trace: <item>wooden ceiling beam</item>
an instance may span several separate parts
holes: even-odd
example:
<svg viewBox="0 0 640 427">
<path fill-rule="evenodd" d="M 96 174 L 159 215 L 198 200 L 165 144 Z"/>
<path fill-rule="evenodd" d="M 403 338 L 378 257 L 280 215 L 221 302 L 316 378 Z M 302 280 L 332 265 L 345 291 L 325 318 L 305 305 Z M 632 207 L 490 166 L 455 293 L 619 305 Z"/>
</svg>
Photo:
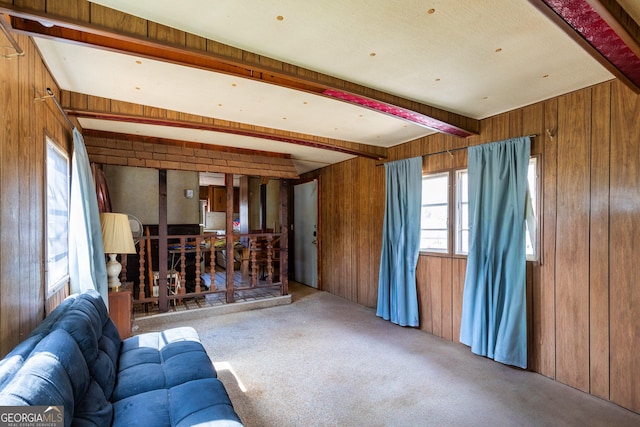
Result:
<svg viewBox="0 0 640 427">
<path fill-rule="evenodd" d="M 85 138 L 93 138 L 124 141 L 166 145 L 170 146 L 181 147 L 220 152 L 231 153 L 269 158 L 292 159 L 291 155 L 287 153 L 278 153 L 252 149 L 225 146 L 213 144 L 194 142 L 142 135 L 134 134 L 130 134 L 90 129 L 83 129 L 82 133 Z"/>
<path fill-rule="evenodd" d="M 326 143 L 314 140 L 310 137 L 306 138 L 299 135 L 290 135 L 271 133 L 266 131 L 253 129 L 249 126 L 239 126 L 186 121 L 127 114 L 122 114 L 106 112 L 72 109 L 65 108 L 65 112 L 71 117 L 131 123 L 209 131 L 270 140 L 343 153 L 356 156 L 379 160 L 386 159 L 386 154 L 381 153 L 387 150 L 381 149 L 376 152 L 359 149 L 352 146 L 352 142 L 335 140 L 331 143 Z"/>
<path fill-rule="evenodd" d="M 1 5 L 0 12 L 10 16 L 13 29 L 24 34 L 85 45 L 94 47 L 232 75 L 308 92 L 368 108 L 444 133 L 460 137 L 479 134 L 479 121 L 465 116 L 423 104 L 370 88 L 239 49 L 211 40 L 188 34 L 190 39 L 200 41 L 187 46 L 186 38 L 183 43 L 172 44 L 146 34 L 146 38 L 129 32 L 121 20 L 113 19 L 113 24 L 108 27 L 91 24 L 90 13 L 79 19 L 71 8 L 59 8 L 54 15 L 46 12 L 9 5 Z M 148 27 L 152 21 L 145 21 Z M 40 23 L 46 21 L 47 27 Z M 106 8 L 113 13 L 119 13 Z"/>
</svg>

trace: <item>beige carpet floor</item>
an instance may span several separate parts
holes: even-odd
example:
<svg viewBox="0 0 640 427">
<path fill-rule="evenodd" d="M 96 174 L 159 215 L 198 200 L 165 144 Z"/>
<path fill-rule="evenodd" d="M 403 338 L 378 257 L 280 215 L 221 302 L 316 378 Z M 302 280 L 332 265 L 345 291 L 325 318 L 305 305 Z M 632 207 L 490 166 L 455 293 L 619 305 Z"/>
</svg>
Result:
<svg viewBox="0 0 640 427">
<path fill-rule="evenodd" d="M 229 394 L 237 412 L 247 427 L 333 426 L 640 426 L 640 415 L 566 386 L 537 374 L 514 369 L 472 354 L 467 347 L 440 339 L 415 329 L 398 327 L 375 316 L 375 311 L 329 294 L 291 283 L 292 304 L 269 308 L 214 316 L 204 311 L 191 311 L 188 317 L 164 316 L 147 320 L 135 333 L 188 325 L 196 328 Z"/>
</svg>

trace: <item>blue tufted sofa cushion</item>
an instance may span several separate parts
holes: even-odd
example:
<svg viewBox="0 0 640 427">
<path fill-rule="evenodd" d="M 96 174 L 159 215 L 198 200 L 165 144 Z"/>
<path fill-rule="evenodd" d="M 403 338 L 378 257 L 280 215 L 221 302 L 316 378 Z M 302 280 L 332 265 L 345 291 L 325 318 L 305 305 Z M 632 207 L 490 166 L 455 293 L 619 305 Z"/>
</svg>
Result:
<svg viewBox="0 0 640 427">
<path fill-rule="evenodd" d="M 215 426 L 242 426 L 240 420 L 235 412 L 222 383 L 217 378 L 208 378 L 188 382 L 171 388 L 150 391 L 129 397 L 114 403 L 115 426 L 154 426 L 169 425 L 166 420 L 170 420 L 170 425 L 177 426 L 210 425 Z"/>
<path fill-rule="evenodd" d="M 223 385 L 218 379 L 213 365 L 193 328 L 187 327 L 138 335 L 122 341 L 98 292 L 91 291 L 69 297 L 55 310 L 20 344 L 0 362 L 0 405 L 64 405 L 65 425 L 86 426 L 130 425 L 157 426 L 190 426 L 196 424 L 214 426 L 242 426 L 241 422 L 234 410 Z"/>
<path fill-rule="evenodd" d="M 124 341 L 121 351 L 119 361 L 118 382 L 112 396 L 113 401 L 121 400 L 130 396 L 152 390 L 172 387 L 189 381 L 206 378 L 215 378 L 217 375 L 211 362 L 194 329 L 186 327 L 171 329 L 164 332 L 148 333 L 132 337 Z M 146 381 L 139 381 L 142 376 Z"/>
<path fill-rule="evenodd" d="M 25 405 L 64 406 L 65 424 L 102 426 L 111 424 L 113 413 L 111 404 L 105 397 L 98 385 L 89 375 L 89 370 L 82 353 L 73 337 L 63 329 L 53 331 L 42 339 L 34 349 L 21 368 L 4 386 L 0 392 L 0 405 Z"/>
</svg>

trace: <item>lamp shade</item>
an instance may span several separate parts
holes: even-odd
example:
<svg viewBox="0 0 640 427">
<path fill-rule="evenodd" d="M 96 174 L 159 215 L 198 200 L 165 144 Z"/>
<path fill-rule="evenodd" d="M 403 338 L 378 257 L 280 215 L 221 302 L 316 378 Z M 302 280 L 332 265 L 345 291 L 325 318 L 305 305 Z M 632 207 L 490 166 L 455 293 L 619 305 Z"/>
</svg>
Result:
<svg viewBox="0 0 640 427">
<path fill-rule="evenodd" d="M 137 252 L 136 251 L 127 214 L 113 213 L 101 213 L 100 216 L 104 250 L 105 254 L 129 254 Z"/>
</svg>

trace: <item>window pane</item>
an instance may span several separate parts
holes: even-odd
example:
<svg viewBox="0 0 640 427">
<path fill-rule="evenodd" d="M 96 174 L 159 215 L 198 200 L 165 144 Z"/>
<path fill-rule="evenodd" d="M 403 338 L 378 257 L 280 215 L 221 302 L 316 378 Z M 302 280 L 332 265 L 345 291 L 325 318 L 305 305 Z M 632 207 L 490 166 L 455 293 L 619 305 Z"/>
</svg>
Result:
<svg viewBox="0 0 640 427">
<path fill-rule="evenodd" d="M 47 189 L 46 210 L 47 232 L 47 294 L 49 295 L 57 290 L 67 280 L 69 271 L 68 258 L 69 178 L 69 171 L 68 158 L 56 146 L 53 141 L 47 138 Z"/>
<path fill-rule="evenodd" d="M 448 199 L 448 175 L 438 175 L 434 176 L 427 176 L 423 177 L 422 194 L 422 205 L 428 204 L 447 203 Z"/>
<path fill-rule="evenodd" d="M 455 248 L 457 254 L 468 254 L 469 220 L 468 189 L 468 170 L 458 170 L 456 173 L 456 233 Z"/>
<path fill-rule="evenodd" d="M 460 233 L 461 237 L 460 242 L 461 246 L 459 249 L 459 253 L 462 253 L 467 254 L 469 250 L 469 232 L 468 230 L 464 230 Z"/>
<path fill-rule="evenodd" d="M 426 209 L 422 209 L 421 228 L 426 229 L 446 229 L 448 220 L 448 206 L 436 205 Z"/>
<path fill-rule="evenodd" d="M 530 159 L 528 170 L 529 195 L 530 199 L 527 202 L 526 235 L 526 255 L 528 260 L 534 261 L 538 258 L 536 250 L 538 235 L 536 214 L 537 198 L 538 191 L 537 184 L 537 159 L 534 157 Z"/>
<path fill-rule="evenodd" d="M 433 251 L 447 251 L 447 230 L 421 230 L 421 248 L 426 248 Z"/>
<path fill-rule="evenodd" d="M 449 204 L 448 200 L 449 188 L 449 173 L 443 173 L 445 174 L 423 175 L 422 196 L 421 225 L 421 230 L 420 249 L 430 251 L 448 251 L 448 246 Z"/>
</svg>

